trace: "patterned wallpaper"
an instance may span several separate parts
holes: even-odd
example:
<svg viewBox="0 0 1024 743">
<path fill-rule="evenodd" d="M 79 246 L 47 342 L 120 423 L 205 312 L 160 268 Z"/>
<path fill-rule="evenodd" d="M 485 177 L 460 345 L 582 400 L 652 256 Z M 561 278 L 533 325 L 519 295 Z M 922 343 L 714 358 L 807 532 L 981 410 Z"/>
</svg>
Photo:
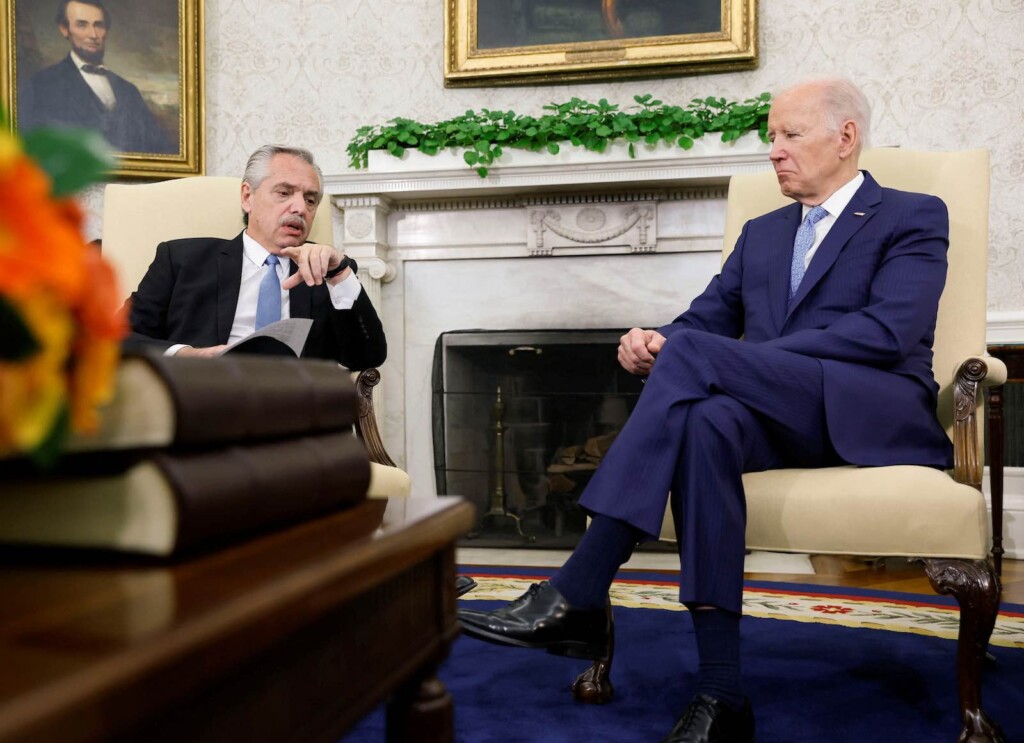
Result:
<svg viewBox="0 0 1024 743">
<path fill-rule="evenodd" d="M 430 120 L 481 107 L 539 113 L 544 104 L 577 96 L 628 104 L 635 94 L 649 92 L 676 103 L 708 95 L 743 98 L 783 87 L 806 77 L 841 73 L 860 83 L 875 105 L 872 143 L 923 149 L 989 148 L 993 161 L 989 306 L 994 311 L 1024 311 L 1024 4 L 1021 0 L 879 0 L 761 1 L 761 63 L 755 71 L 646 81 L 511 88 L 444 89 L 442 68 L 444 0 L 206 0 L 207 153 L 209 175 L 239 174 L 251 149 L 270 141 L 300 144 L 313 150 L 328 174 L 348 167 L 344 148 L 356 127 L 400 116 Z M 99 232 L 102 195 L 96 190 L 86 197 L 93 233 Z"/>
</svg>

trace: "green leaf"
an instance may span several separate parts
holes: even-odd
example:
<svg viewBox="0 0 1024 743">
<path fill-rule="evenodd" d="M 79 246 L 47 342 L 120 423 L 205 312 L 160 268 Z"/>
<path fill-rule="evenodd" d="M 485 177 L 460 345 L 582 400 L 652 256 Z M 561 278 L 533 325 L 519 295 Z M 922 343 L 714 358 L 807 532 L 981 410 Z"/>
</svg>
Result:
<svg viewBox="0 0 1024 743">
<path fill-rule="evenodd" d="M 554 142 L 548 142 L 546 146 L 547 151 L 553 155 L 559 154 L 560 148 L 558 144 Z"/>
<path fill-rule="evenodd" d="M 488 169 L 485 167 L 479 167 L 475 170 L 481 178 L 485 178 L 488 174 Z"/>
<path fill-rule="evenodd" d="M 28 358 L 38 352 L 40 348 L 38 343 L 31 331 L 23 321 L 16 308 L 0 294 L 0 340 L 0 360 L 10 362 L 17 362 Z"/>
<path fill-rule="evenodd" d="M 479 154 L 475 151 L 467 151 L 463 153 L 463 158 L 467 165 L 474 166 L 479 162 L 480 158 Z"/>
<path fill-rule="evenodd" d="M 69 427 L 69 413 L 65 404 L 61 409 L 53 425 L 43 440 L 28 456 L 38 469 L 50 469 L 56 464 L 64 447 L 67 438 Z"/>
<path fill-rule="evenodd" d="M 87 129 L 57 129 L 45 127 L 34 129 L 23 137 L 25 152 L 36 161 L 52 180 L 54 196 L 61 197 L 70 195 L 93 183 L 100 181 L 115 164 L 109 147 L 98 133 Z"/>
</svg>

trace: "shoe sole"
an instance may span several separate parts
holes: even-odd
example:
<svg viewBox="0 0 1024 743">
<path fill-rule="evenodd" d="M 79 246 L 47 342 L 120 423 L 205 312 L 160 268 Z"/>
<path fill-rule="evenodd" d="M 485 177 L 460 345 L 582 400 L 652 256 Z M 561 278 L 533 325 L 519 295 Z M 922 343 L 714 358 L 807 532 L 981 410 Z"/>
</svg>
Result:
<svg viewBox="0 0 1024 743">
<path fill-rule="evenodd" d="M 468 636 L 495 644 L 533 649 L 541 649 L 554 655 L 585 660 L 599 660 L 607 656 L 607 643 L 602 644 L 571 641 L 531 642 L 512 638 L 464 623 L 461 623 L 462 631 Z"/>
</svg>

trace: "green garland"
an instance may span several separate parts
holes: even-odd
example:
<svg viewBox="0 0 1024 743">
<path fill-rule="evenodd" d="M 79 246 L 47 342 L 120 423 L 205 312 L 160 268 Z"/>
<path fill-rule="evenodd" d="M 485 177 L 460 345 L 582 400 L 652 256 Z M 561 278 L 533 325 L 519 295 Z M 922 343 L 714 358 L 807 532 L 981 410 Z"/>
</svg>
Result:
<svg viewBox="0 0 1024 743">
<path fill-rule="evenodd" d="M 634 157 L 634 143 L 641 141 L 653 145 L 663 141 L 689 150 L 697 139 L 710 132 L 720 132 L 723 143 L 734 140 L 749 131 L 757 131 L 762 141 L 767 141 L 767 121 L 770 93 L 762 93 L 759 97 L 738 102 L 717 98 L 693 99 L 688 106 L 667 105 L 649 95 L 633 96 L 637 105 L 626 111 L 602 98 L 597 104 L 574 98 L 565 103 L 543 106 L 549 113 L 537 118 L 508 111 L 470 110 L 460 116 L 430 124 L 396 117 L 385 125 L 361 126 L 347 147 L 350 167 L 367 168 L 369 150 L 383 150 L 398 158 L 410 147 L 431 155 L 447 148 L 463 148 L 465 162 L 485 178 L 489 167 L 508 148 L 558 153 L 563 142 L 602 153 L 613 140 L 622 139 L 629 143 L 629 156 Z"/>
</svg>

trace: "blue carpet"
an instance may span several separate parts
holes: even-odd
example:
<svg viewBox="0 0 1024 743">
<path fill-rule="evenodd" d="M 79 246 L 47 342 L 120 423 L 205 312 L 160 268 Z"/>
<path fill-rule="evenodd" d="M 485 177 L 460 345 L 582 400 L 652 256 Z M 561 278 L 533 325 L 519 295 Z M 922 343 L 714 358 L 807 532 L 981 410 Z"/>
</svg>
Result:
<svg viewBox="0 0 1024 743">
<path fill-rule="evenodd" d="M 915 634 L 746 616 L 742 623 L 744 679 L 756 713 L 759 743 L 898 741 L 955 741 L 959 730 L 954 641 Z M 603 707 L 576 703 L 569 690 L 573 680 L 589 664 L 536 651 L 498 647 L 465 637 L 457 639 L 439 675 L 455 700 L 456 740 L 471 743 L 614 741 L 658 741 L 665 735 L 692 695 L 697 662 L 690 620 L 682 611 L 615 607 L 616 651 L 612 674 L 616 697 Z M 1024 741 L 1024 648 L 991 647 L 996 663 L 986 668 L 983 696 L 986 711 L 1002 725 L 1008 741 Z M 841 595 L 893 598 L 901 594 L 762 582 L 756 585 L 833 598 Z M 379 708 L 343 739 L 345 743 L 385 741 L 383 713 Z M 465 606 L 485 610 L 502 605 L 502 601 L 463 600 Z M 901 595 L 918 603 L 944 605 L 946 598 Z M 541 575 L 537 569 L 501 569 L 501 575 Z M 1004 606 L 1004 611 L 1021 611 L 1024 607 Z"/>
</svg>

